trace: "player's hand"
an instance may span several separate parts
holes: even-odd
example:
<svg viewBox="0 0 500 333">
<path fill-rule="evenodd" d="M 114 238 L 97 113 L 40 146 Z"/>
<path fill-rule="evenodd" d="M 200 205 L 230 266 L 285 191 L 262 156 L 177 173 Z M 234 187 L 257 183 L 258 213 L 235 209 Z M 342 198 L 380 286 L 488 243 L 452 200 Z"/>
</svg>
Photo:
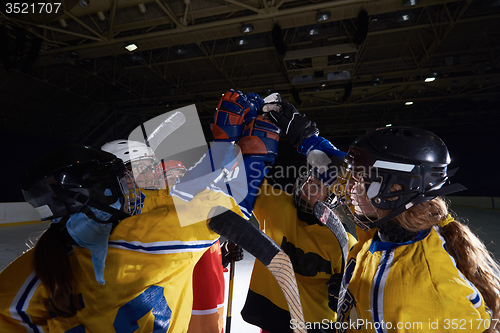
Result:
<svg viewBox="0 0 500 333">
<path fill-rule="evenodd" d="M 223 268 L 226 268 L 232 260 L 237 261 L 239 261 L 243 259 L 243 250 L 241 247 L 234 243 L 226 240 L 225 242 L 221 244 L 222 262 Z"/>
<path fill-rule="evenodd" d="M 211 130 L 214 137 L 214 141 L 237 141 L 240 137 L 243 130 L 246 125 L 256 118 L 261 111 L 264 101 L 258 94 L 252 93 L 245 95 L 242 92 L 233 90 L 228 90 L 222 97 L 216 108 L 216 113 L 214 118 L 214 122 L 211 126 Z"/>
<path fill-rule="evenodd" d="M 281 131 L 279 127 L 272 122 L 261 115 L 259 115 L 248 124 L 243 131 L 241 138 L 238 142 L 242 154 L 246 157 L 261 160 L 267 163 L 273 163 L 278 152 L 278 142 Z"/>
<path fill-rule="evenodd" d="M 291 143 L 296 147 L 300 146 L 303 140 L 315 135 L 319 134 L 319 130 L 317 128 L 315 123 L 310 121 L 305 115 L 301 115 L 292 104 L 285 102 L 273 103 L 265 104 L 262 109 L 263 113 L 268 115 L 269 119 L 275 123 L 283 132 Z"/>
<path fill-rule="evenodd" d="M 262 112 L 262 107 L 265 103 L 263 99 L 257 94 L 256 94 L 252 92 L 245 95 L 245 96 L 250 104 L 250 109 L 246 114 L 243 121 L 243 125 L 246 126 Z"/>
<path fill-rule="evenodd" d="M 331 277 L 327 283 L 326 283 L 328 287 L 328 298 L 329 302 L 328 305 L 331 310 L 335 312 L 337 312 L 337 307 L 338 299 L 342 281 L 343 275 L 339 273 L 335 273 L 337 274 L 332 274 Z"/>
<path fill-rule="evenodd" d="M 252 104 L 248 100 L 246 96 L 239 91 L 229 90 L 223 95 L 216 108 L 216 113 L 214 118 L 214 122 L 211 126 L 211 130 L 214 137 L 214 141 L 234 141 L 238 140 L 244 127 L 243 123 L 245 116 L 251 109 Z"/>
</svg>

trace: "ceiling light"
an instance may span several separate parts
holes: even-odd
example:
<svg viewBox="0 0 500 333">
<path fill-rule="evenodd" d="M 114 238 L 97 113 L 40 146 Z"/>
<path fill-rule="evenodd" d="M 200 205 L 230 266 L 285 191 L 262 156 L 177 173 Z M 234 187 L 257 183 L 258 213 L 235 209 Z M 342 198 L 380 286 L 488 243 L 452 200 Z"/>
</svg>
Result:
<svg viewBox="0 0 500 333">
<path fill-rule="evenodd" d="M 373 77 L 371 84 L 373 86 L 377 86 L 381 83 L 382 79 L 379 77 Z"/>
<path fill-rule="evenodd" d="M 409 106 L 407 105 L 411 105 L 414 103 L 411 101 L 409 101 L 404 104 L 406 105 Z"/>
<path fill-rule="evenodd" d="M 405 22 L 410 20 L 411 18 L 412 17 L 408 14 L 404 14 L 402 15 L 398 18 L 398 22 Z"/>
<path fill-rule="evenodd" d="M 245 39 L 242 38 L 237 41 L 238 45 L 240 45 L 240 46 L 248 44 L 248 41 Z"/>
<path fill-rule="evenodd" d="M 310 36 L 319 34 L 319 29 L 317 28 L 313 28 L 309 30 L 309 34 Z"/>
<path fill-rule="evenodd" d="M 138 48 L 137 45 L 132 43 L 133 44 L 130 44 L 124 47 L 127 49 L 127 50 L 131 52 L 137 49 Z"/>
<path fill-rule="evenodd" d="M 242 33 L 250 33 L 254 28 L 252 24 L 242 24 L 241 29 Z"/>
<path fill-rule="evenodd" d="M 330 12 L 328 11 L 318 11 L 317 14 L 317 21 L 320 22 L 328 20 L 330 17 Z"/>
<path fill-rule="evenodd" d="M 177 54 L 182 55 L 186 54 L 188 52 L 183 48 L 178 48 L 176 51 Z"/>
<path fill-rule="evenodd" d="M 79 3 L 82 8 L 86 8 L 89 4 L 89 1 L 85 0 L 80 0 Z"/>
<path fill-rule="evenodd" d="M 405 6 L 414 6 L 418 4 L 419 2 L 419 0 L 402 0 L 402 5 Z"/>
<path fill-rule="evenodd" d="M 66 28 L 67 28 L 68 25 L 65 19 L 59 19 L 59 24 L 60 22 L 61 27 Z"/>
<path fill-rule="evenodd" d="M 349 55 L 345 55 L 344 58 L 347 59 L 351 57 Z"/>
<path fill-rule="evenodd" d="M 143 3 L 139 3 L 138 6 L 139 9 L 142 14 L 145 14 L 147 10 L 146 6 Z"/>
<path fill-rule="evenodd" d="M 423 81 L 426 82 L 431 82 L 435 80 L 437 78 L 433 77 L 428 77 Z"/>
</svg>

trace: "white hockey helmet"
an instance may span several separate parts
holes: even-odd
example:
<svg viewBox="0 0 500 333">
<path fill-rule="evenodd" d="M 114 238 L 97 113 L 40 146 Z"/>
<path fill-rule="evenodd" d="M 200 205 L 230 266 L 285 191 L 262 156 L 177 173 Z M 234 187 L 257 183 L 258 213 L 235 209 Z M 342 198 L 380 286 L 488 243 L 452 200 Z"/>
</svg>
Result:
<svg viewBox="0 0 500 333">
<path fill-rule="evenodd" d="M 113 154 L 119 158 L 125 163 L 133 161 L 140 158 L 149 158 L 156 159 L 155 155 L 152 149 L 142 142 L 125 140 L 115 140 L 104 144 L 101 148 L 101 150 L 109 152 Z"/>
<path fill-rule="evenodd" d="M 122 159 L 127 167 L 133 174 L 136 182 L 141 188 L 148 189 L 161 189 L 166 187 L 161 166 L 159 161 L 156 157 L 153 150 L 144 143 L 138 141 L 124 140 L 114 140 L 102 145 L 101 150 L 109 152 Z"/>
</svg>

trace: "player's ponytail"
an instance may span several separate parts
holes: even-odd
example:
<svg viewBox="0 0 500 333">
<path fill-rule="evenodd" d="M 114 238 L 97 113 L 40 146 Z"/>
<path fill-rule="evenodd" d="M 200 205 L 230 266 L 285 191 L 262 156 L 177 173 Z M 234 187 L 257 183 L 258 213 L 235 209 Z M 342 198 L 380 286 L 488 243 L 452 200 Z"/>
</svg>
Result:
<svg viewBox="0 0 500 333">
<path fill-rule="evenodd" d="M 500 319 L 500 269 L 497 263 L 493 259 L 483 242 L 471 231 L 469 227 L 455 220 L 440 228 L 440 232 L 446 241 L 448 250 L 455 260 L 458 268 L 464 275 L 480 292 L 487 306 L 492 310 L 494 319 Z M 487 332 L 500 332 L 500 328 L 497 321 L 492 321 L 492 327 Z M 494 325 L 497 329 L 492 329 Z"/>
<path fill-rule="evenodd" d="M 48 291 L 49 297 L 45 302 L 48 311 L 55 315 L 63 317 L 70 317 L 76 314 L 79 307 L 73 291 L 73 276 L 68 255 L 70 250 L 70 237 L 64 225 L 63 221 L 57 223 L 53 223 L 42 235 L 35 246 L 34 251 L 34 268 L 37 276 Z"/>
<path fill-rule="evenodd" d="M 483 242 L 471 231 L 469 227 L 455 220 L 445 224 L 441 223 L 445 220 L 448 214 L 448 207 L 446 203 L 443 199 L 438 197 L 432 200 L 413 207 L 393 219 L 406 229 L 412 231 L 418 231 L 427 229 L 433 226 L 439 226 L 439 232 L 446 242 L 446 247 L 450 255 L 455 259 L 457 267 L 462 273 L 480 292 L 487 306 L 492 310 L 494 319 L 500 319 L 500 267 L 494 260 L 486 248 Z M 500 324 L 496 324 L 496 330 L 491 329 L 486 332 L 500 332 Z M 492 321 L 492 327 L 497 321 Z"/>
</svg>

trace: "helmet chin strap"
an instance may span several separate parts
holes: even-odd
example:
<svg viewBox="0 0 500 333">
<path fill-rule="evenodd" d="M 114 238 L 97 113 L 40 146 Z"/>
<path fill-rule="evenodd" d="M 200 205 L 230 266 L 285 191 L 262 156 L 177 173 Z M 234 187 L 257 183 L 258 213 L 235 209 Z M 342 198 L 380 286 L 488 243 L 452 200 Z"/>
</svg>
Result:
<svg viewBox="0 0 500 333">
<path fill-rule="evenodd" d="M 98 219 L 95 215 L 88 207 L 93 207 L 100 210 L 110 214 L 117 220 L 121 220 L 131 216 L 131 215 L 122 211 L 109 206 L 104 204 L 81 193 L 72 191 L 53 185 L 52 186 L 54 192 L 59 196 L 68 200 L 82 204 L 85 208 L 82 212 L 90 218 L 95 221 L 101 223 L 111 223 L 113 218 L 108 221 L 102 221 Z"/>
<path fill-rule="evenodd" d="M 418 195 L 405 204 L 399 207 L 384 217 L 373 223 L 370 226 L 371 229 L 376 228 L 387 222 L 391 220 L 405 211 L 416 205 L 429 201 L 437 197 L 446 195 L 468 189 L 461 184 L 455 183 L 454 184 L 448 185 L 436 190 L 429 191 Z"/>
</svg>

